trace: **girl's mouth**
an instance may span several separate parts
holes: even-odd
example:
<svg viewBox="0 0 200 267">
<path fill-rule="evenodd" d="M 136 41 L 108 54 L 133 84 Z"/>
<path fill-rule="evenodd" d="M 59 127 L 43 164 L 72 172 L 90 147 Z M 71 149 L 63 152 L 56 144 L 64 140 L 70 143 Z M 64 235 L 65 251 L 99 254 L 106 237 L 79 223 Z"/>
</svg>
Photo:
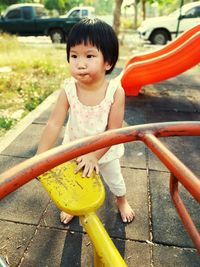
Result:
<svg viewBox="0 0 200 267">
<path fill-rule="evenodd" d="M 88 73 L 79 73 L 78 76 L 82 78 L 84 78 L 88 76 Z"/>
</svg>

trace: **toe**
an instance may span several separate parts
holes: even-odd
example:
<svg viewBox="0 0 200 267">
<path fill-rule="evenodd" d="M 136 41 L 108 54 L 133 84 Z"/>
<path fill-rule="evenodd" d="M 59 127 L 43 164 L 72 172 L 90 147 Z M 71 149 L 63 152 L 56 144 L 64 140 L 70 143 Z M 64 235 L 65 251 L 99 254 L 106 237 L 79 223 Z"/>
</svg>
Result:
<svg viewBox="0 0 200 267">
<path fill-rule="evenodd" d="M 125 224 L 127 222 L 127 218 L 126 217 L 122 217 L 122 220 Z"/>
<path fill-rule="evenodd" d="M 60 215 L 60 220 L 63 224 L 67 224 L 72 220 L 74 216 L 70 214 L 64 213 L 66 212 L 61 212 Z"/>
</svg>

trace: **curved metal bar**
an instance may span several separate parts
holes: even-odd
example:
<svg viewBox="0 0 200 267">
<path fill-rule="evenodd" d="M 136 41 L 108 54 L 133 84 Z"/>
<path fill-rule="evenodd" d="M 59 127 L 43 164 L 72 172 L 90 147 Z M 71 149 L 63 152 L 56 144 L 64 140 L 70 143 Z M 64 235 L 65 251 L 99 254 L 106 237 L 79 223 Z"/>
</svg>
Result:
<svg viewBox="0 0 200 267">
<path fill-rule="evenodd" d="M 170 171 L 182 184 L 193 196 L 200 204 L 200 180 L 193 174 L 191 170 L 184 165 L 163 143 L 162 144 L 158 138 L 157 138 L 152 134 L 144 134 L 143 138 L 142 139 L 144 142 L 154 153 L 161 161 Z"/>
<path fill-rule="evenodd" d="M 178 188 L 178 179 L 172 174 L 171 173 L 170 180 L 170 192 L 171 198 L 176 209 L 188 233 L 197 249 L 200 255 L 200 237 L 199 233 L 190 216 L 180 196 Z"/>
<path fill-rule="evenodd" d="M 200 121 L 192 122 L 184 121 L 186 122 L 177 122 L 155 123 L 136 126 L 132 126 L 110 131 L 94 136 L 78 140 L 74 142 L 54 148 L 25 161 L 6 171 L 0 175 L 0 199 L 1 199 L 21 186 L 43 173 L 56 166 L 79 156 L 99 149 L 105 147 L 117 144 L 138 140 L 144 141 L 144 134 L 151 134 L 158 137 L 179 136 L 200 136 Z M 182 178 L 180 178 L 180 182 L 182 182 Z M 199 179 L 196 177 L 195 181 Z"/>
<path fill-rule="evenodd" d="M 200 136 L 200 121 L 194 122 L 179 122 L 157 123 L 134 126 L 108 131 L 102 134 L 78 140 L 69 144 L 60 146 L 27 160 L 5 172 L 0 175 L 0 199 L 1 199 L 10 193 L 37 176 L 60 164 L 79 156 L 101 148 L 117 144 L 138 140 L 142 141 L 152 150 L 171 172 L 171 178 L 170 191 L 173 202 L 181 219 L 198 251 L 200 251 L 200 247 L 199 242 L 200 238 L 199 234 L 188 213 L 180 197 L 178 190 L 178 182 L 181 182 L 184 186 L 199 203 L 200 201 L 200 180 L 168 149 L 165 145 L 161 143 L 158 137 L 181 136 Z"/>
</svg>

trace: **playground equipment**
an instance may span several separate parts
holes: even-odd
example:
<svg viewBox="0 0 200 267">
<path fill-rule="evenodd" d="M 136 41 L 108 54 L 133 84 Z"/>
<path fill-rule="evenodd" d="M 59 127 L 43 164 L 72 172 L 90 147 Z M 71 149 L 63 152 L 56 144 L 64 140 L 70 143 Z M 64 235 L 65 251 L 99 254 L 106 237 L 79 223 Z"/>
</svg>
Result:
<svg viewBox="0 0 200 267">
<path fill-rule="evenodd" d="M 180 36 L 173 41 L 166 45 L 161 48 L 154 51 L 137 55 L 134 56 L 129 59 L 125 66 L 125 68 L 132 64 L 132 63 L 142 61 L 154 58 L 160 56 L 169 52 L 181 45 L 196 33 L 200 32 L 200 24 L 199 24 L 182 33 Z"/>
<path fill-rule="evenodd" d="M 180 122 L 158 123 L 127 127 L 110 131 L 94 136 L 75 141 L 65 145 L 60 146 L 27 160 L 5 172 L 0 175 L 0 199 L 1 199 L 32 179 L 57 166 L 57 168 L 44 175 L 39 178 L 44 186 L 58 206 L 70 213 L 80 216 L 83 226 L 90 237 L 95 248 L 94 259 L 94 267 L 105 266 L 126 266 L 126 265 L 111 240 L 99 219 L 95 214 L 95 210 L 103 203 L 104 193 L 101 182 L 98 177 L 92 176 L 92 179 L 83 179 L 79 176 L 72 180 L 68 175 L 66 179 L 65 169 L 70 168 L 70 174 L 74 168 L 67 165 L 69 164 L 58 166 L 79 156 L 101 148 L 121 143 L 139 140 L 145 143 L 157 156 L 169 170 L 171 174 L 170 179 L 170 191 L 173 202 L 182 221 L 188 233 L 199 253 L 200 253 L 200 235 L 180 197 L 177 184 L 181 183 L 194 199 L 200 203 L 200 180 L 162 143 L 158 138 L 162 137 L 179 136 L 200 136 L 200 121 L 195 122 Z M 88 195 L 87 187 L 83 182 L 87 182 L 91 191 L 89 204 L 83 197 L 87 194 L 86 199 Z M 81 196 L 81 207 L 77 205 L 80 201 L 76 202 L 75 195 Z M 59 196 L 60 192 L 70 198 L 64 198 Z M 71 186 L 75 191 L 70 195 Z M 73 206 L 68 205 L 72 200 Z M 52 172 L 57 174 L 52 177 Z"/>
<path fill-rule="evenodd" d="M 132 57 L 127 63 L 121 75 L 121 82 L 127 96 L 137 96 L 142 86 L 154 83 L 171 78 L 180 74 L 191 68 L 200 62 L 200 49 L 199 45 L 200 41 L 200 25 L 197 25 L 181 35 L 176 39 L 164 47 L 156 51 L 149 53 Z"/>
<path fill-rule="evenodd" d="M 94 171 L 89 178 L 82 178 L 82 173 L 80 172 L 76 174 L 74 172 L 77 166 L 75 161 L 67 162 L 45 173 L 38 178 L 47 191 L 54 202 L 55 202 L 59 209 L 69 213 L 80 217 L 82 225 L 93 242 L 95 250 L 94 251 L 94 266 L 117 266 L 115 267 L 127 266 L 105 230 L 101 222 L 95 213 L 95 211 L 103 204 L 105 197 L 105 191 L 99 175 L 96 175 Z M 109 255 L 108 251 L 112 252 Z"/>
</svg>

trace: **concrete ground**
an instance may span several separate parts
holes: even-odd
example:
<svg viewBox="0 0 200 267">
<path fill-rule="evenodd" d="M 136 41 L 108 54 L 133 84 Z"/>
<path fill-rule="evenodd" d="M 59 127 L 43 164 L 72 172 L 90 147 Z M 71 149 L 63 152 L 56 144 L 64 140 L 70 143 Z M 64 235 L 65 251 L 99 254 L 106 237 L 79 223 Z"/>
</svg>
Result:
<svg viewBox="0 0 200 267">
<path fill-rule="evenodd" d="M 169 192 L 169 172 L 164 166 L 142 142 L 125 143 L 125 154 L 121 161 L 122 169 L 127 187 L 127 196 L 136 213 L 136 218 L 133 223 L 127 225 L 122 223 L 114 202 L 112 194 L 107 190 L 106 200 L 98 213 L 106 229 L 129 267 L 200 267 L 200 258 L 185 230 L 171 202 Z M 71 267 L 78 266 L 87 267 L 92 266 L 92 244 L 76 217 L 68 226 L 63 226 L 59 220 L 59 212 L 37 180 L 32 181 L 15 191 L 0 202 L 0 255 L 4 257 L 11 267 Z M 200 121 L 200 83 L 199 66 L 173 79 L 144 87 L 139 97 L 126 97 L 125 126 L 155 122 L 176 121 Z M 27 159 L 34 156 L 41 133 L 56 97 L 57 91 L 45 101 L 34 111 L 21 121 L 17 127 L 0 140 L 0 173 Z M 161 139 L 196 175 L 199 175 L 200 169 L 199 161 L 200 149 L 199 137 L 173 137 Z M 179 190 L 196 225 L 200 230 L 200 207 L 189 195 L 182 186 Z M 63 139 L 61 135 L 58 144 Z"/>
</svg>

